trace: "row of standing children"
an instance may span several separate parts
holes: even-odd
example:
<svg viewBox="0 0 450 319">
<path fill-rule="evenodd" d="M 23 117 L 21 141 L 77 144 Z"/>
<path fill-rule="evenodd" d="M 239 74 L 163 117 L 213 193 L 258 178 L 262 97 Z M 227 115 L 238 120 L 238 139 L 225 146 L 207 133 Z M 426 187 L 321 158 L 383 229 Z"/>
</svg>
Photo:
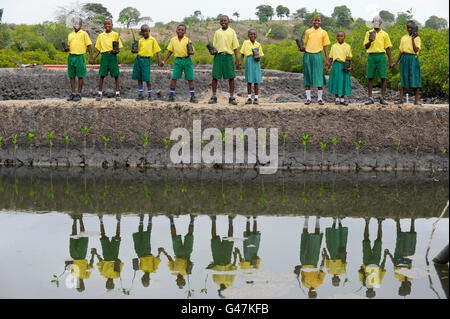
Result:
<svg viewBox="0 0 450 319">
<path fill-rule="evenodd" d="M 346 63 L 351 61 L 352 54 L 350 45 L 344 42 L 346 33 L 338 30 L 336 42 L 328 54 L 328 47 L 331 43 L 326 31 L 322 29 L 320 15 L 313 18 L 313 26 L 305 32 L 305 38 L 299 46 L 299 51 L 304 52 L 303 61 L 303 80 L 306 96 L 305 105 L 311 104 L 311 87 L 317 87 L 318 104 L 323 105 L 323 88 L 326 84 L 325 73 L 331 69 L 328 88 L 329 93 L 335 94 L 336 104 L 349 105 L 344 97 L 351 94 L 350 66 Z M 214 55 L 212 71 L 212 96 L 208 103 L 213 104 L 217 103 L 217 90 L 218 80 L 223 78 L 229 80 L 229 104 L 237 105 L 234 93 L 235 68 L 238 69 L 245 59 L 245 81 L 247 85 L 248 98 L 245 104 L 252 104 L 252 83 L 254 89 L 253 104 L 259 104 L 259 84 L 263 82 L 260 63 L 261 58 L 264 54 L 260 43 L 256 41 L 257 33 L 253 28 L 248 31 L 249 40 L 244 41 L 240 51 L 241 60 L 238 55 L 239 42 L 236 33 L 229 25 L 230 19 L 225 15 L 220 18 L 221 29 L 215 32 L 213 46 L 209 52 Z M 419 104 L 418 98 L 421 81 L 420 67 L 417 57 L 420 46 L 420 40 L 413 21 L 407 21 L 408 34 L 401 39 L 400 52 L 396 62 L 392 64 L 390 52 L 392 46 L 388 34 L 381 29 L 381 19 L 377 16 L 373 20 L 374 28 L 366 33 L 364 45 L 369 53 L 366 74 L 368 81 L 369 100 L 365 104 L 374 104 L 372 93 L 373 79 L 377 70 L 382 82 L 381 104 L 387 104 L 385 99 L 386 83 L 386 64 L 384 53 L 388 55 L 390 69 L 394 68 L 400 60 L 402 87 L 398 104 L 403 103 L 404 88 L 415 88 L 415 104 Z M 105 31 L 98 36 L 95 47 L 98 51 L 93 56 L 91 47 L 92 43 L 87 33 L 81 29 L 82 22 L 79 18 L 74 24 L 74 31 L 68 35 L 68 45 L 65 49 L 68 53 L 68 71 L 72 92 L 68 100 L 80 101 L 86 69 L 84 55 L 87 49 L 90 56 L 89 63 L 93 64 L 98 55 L 101 54 L 99 89 L 96 100 L 101 101 L 104 79 L 109 73 L 115 80 L 116 92 L 115 99 L 120 101 L 119 77 L 120 73 L 117 55 L 123 46 L 118 34 L 112 30 L 112 20 L 107 18 L 104 22 Z M 189 38 L 185 36 L 186 26 L 182 24 L 178 25 L 175 36 L 170 40 L 166 57 L 162 60 L 160 54 L 161 49 L 154 37 L 150 36 L 150 27 L 144 24 L 141 28 L 139 46 L 131 52 L 137 53 L 133 67 L 132 79 L 138 81 L 139 91 L 137 100 L 145 99 L 143 92 L 143 81 L 147 84 L 148 100 L 152 100 L 151 75 L 150 58 L 156 54 L 159 66 L 163 66 L 173 53 L 175 58 L 170 86 L 169 101 L 174 101 L 174 97 L 177 80 L 184 76 L 188 83 L 191 97 L 190 102 L 197 103 L 194 86 L 194 70 L 192 57 L 194 49 Z M 75 89 L 75 77 L 78 77 L 78 93 Z M 325 54 L 325 69 L 323 65 L 322 50 Z M 115 41 L 117 46 L 112 45 Z"/>
</svg>

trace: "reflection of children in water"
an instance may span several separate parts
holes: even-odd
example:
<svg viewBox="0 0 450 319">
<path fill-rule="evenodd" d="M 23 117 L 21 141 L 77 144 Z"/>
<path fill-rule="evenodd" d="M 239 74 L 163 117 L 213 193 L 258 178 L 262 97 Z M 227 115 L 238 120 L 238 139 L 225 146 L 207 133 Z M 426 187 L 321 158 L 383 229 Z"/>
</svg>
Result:
<svg viewBox="0 0 450 319">
<path fill-rule="evenodd" d="M 222 240 L 216 233 L 216 216 L 210 216 L 212 221 L 211 232 L 212 237 L 211 240 L 211 247 L 213 262 L 208 265 L 206 269 L 211 269 L 217 271 L 226 272 L 223 274 L 213 274 L 212 277 L 214 282 L 219 285 L 218 295 L 223 298 L 221 292 L 232 285 L 236 275 L 226 274 L 227 271 L 233 271 L 237 269 L 236 264 L 237 252 L 233 252 L 234 241 Z M 228 216 L 228 237 L 233 237 L 233 220 L 234 216 Z M 231 264 L 231 257 L 232 253 L 234 258 Z"/>
<path fill-rule="evenodd" d="M 250 229 L 250 217 L 247 217 L 246 225 L 246 229 L 243 234 L 244 238 L 246 238 L 243 243 L 244 258 L 243 259 L 241 253 L 238 248 L 234 248 L 239 257 L 239 265 L 241 269 L 258 269 L 261 261 L 260 257 L 258 257 L 258 252 L 260 244 L 260 239 L 261 235 L 257 228 L 257 218 L 255 215 L 253 218 L 253 230 Z"/>
<path fill-rule="evenodd" d="M 150 274 L 156 272 L 161 261 L 160 256 L 160 251 L 156 257 L 152 255 L 151 250 L 151 238 L 152 220 L 152 216 L 148 215 L 148 223 L 146 231 L 143 230 L 144 215 L 140 213 L 139 218 L 139 225 L 138 232 L 133 233 L 133 239 L 135 251 L 138 257 L 133 259 L 133 266 L 134 270 L 142 270 L 144 274 L 141 279 L 142 284 L 144 287 L 148 287 L 150 283 Z"/>
<path fill-rule="evenodd" d="M 188 229 L 188 233 L 184 237 L 184 242 L 183 244 L 182 236 L 177 234 L 173 218 L 173 216 L 169 216 L 171 233 L 174 255 L 174 259 L 169 255 L 167 253 L 163 248 L 159 248 L 159 252 L 163 252 L 169 260 L 169 268 L 172 272 L 172 274 L 177 276 L 176 279 L 176 283 L 181 290 L 186 284 L 184 277 L 192 273 L 193 264 L 190 259 L 193 249 L 193 245 L 194 239 L 193 235 L 194 229 L 194 221 L 195 219 L 193 215 L 190 215 L 190 221 Z"/>
<path fill-rule="evenodd" d="M 301 273 L 301 282 L 308 290 L 308 298 L 317 298 L 317 293 L 316 289 L 323 283 L 326 273 L 323 271 L 325 260 L 323 255 L 320 268 L 317 268 L 320 255 L 321 245 L 323 235 L 320 231 L 320 217 L 316 218 L 315 230 L 314 233 L 308 233 L 308 226 L 309 216 L 306 216 L 301 236 L 300 251 L 300 265 L 295 266 L 294 272 L 299 276 Z"/>
<path fill-rule="evenodd" d="M 329 256 L 325 247 L 323 250 L 323 254 L 326 261 L 326 265 L 329 274 L 333 275 L 332 280 L 333 286 L 339 286 L 340 280 L 339 276 L 346 273 L 347 260 L 346 262 L 347 253 L 346 249 L 347 243 L 348 231 L 348 227 L 343 227 L 341 223 L 341 219 L 337 219 L 338 223 L 338 227 L 336 229 L 336 219 L 334 217 L 332 227 L 326 228 L 325 237 L 326 235 L 326 244 L 329 254 Z"/>
<path fill-rule="evenodd" d="M 98 253 L 94 247 L 91 252 L 96 255 L 99 261 L 97 264 L 100 274 L 107 279 L 106 284 L 106 289 L 109 291 L 114 289 L 114 279 L 120 278 L 120 274 L 123 268 L 123 264 L 118 257 L 121 239 L 120 234 L 120 223 L 121 217 L 118 213 L 116 216 L 117 223 L 116 228 L 116 235 L 110 239 L 105 235 L 105 231 L 103 221 L 103 216 L 99 214 L 101 236 L 100 241 L 102 248 L 103 259 Z"/>
<path fill-rule="evenodd" d="M 376 294 L 374 288 L 379 288 L 386 272 L 385 266 L 386 258 L 386 253 L 383 257 L 383 260 L 380 265 L 382 245 L 382 224 L 383 218 L 378 218 L 378 227 L 377 236 L 372 249 L 371 247 L 369 237 L 369 226 L 370 218 L 366 218 L 365 223 L 364 238 L 362 242 L 363 254 L 363 263 L 358 271 L 360 280 L 362 285 L 367 288 L 366 295 L 369 298 L 374 298 Z"/>
<path fill-rule="evenodd" d="M 89 265 L 86 258 L 88 246 L 88 237 L 81 237 L 75 238 L 71 237 L 77 235 L 77 227 L 76 222 L 79 221 L 80 233 L 85 231 L 83 220 L 83 215 L 70 215 L 73 220 L 72 229 L 72 233 L 70 239 L 69 247 L 70 251 L 70 255 L 73 260 L 66 262 L 66 265 L 70 264 L 71 266 L 70 270 L 72 275 L 78 279 L 77 291 L 81 292 L 85 290 L 84 279 L 88 279 L 90 277 L 93 266 L 94 258 L 93 254 L 89 263 Z"/>
<path fill-rule="evenodd" d="M 415 253 L 417 237 L 417 233 L 415 232 L 414 219 L 411 219 L 410 229 L 409 232 L 402 232 L 401 230 L 400 221 L 397 217 L 396 222 L 397 234 L 396 245 L 394 255 L 393 257 L 387 248 L 384 253 L 388 255 L 391 259 L 394 266 L 394 274 L 397 279 L 401 282 L 401 285 L 398 292 L 400 296 L 406 296 L 410 294 L 411 290 L 412 282 L 413 278 L 408 277 L 403 274 L 398 270 L 405 269 L 412 269 L 412 260 L 406 257 L 416 254 Z"/>
</svg>

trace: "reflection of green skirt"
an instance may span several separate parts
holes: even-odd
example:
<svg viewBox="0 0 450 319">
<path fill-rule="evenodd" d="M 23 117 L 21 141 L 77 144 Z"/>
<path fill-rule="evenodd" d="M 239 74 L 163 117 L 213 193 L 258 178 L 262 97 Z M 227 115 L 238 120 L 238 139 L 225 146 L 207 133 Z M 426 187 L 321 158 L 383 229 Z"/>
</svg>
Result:
<svg viewBox="0 0 450 319">
<path fill-rule="evenodd" d="M 246 261 L 250 261 L 257 256 L 260 244 L 260 239 L 261 235 L 259 232 L 255 233 L 250 233 L 244 232 L 242 235 L 248 239 L 244 240 L 243 246 L 244 250 L 244 258 Z"/>
<path fill-rule="evenodd" d="M 323 65 L 323 61 L 322 52 L 315 53 L 311 53 L 305 52 L 303 59 L 303 78 L 304 86 L 321 87 L 325 86 L 326 84 L 325 74 Z"/>
<path fill-rule="evenodd" d="M 314 233 L 311 234 L 307 233 L 302 233 L 301 237 L 300 252 L 300 261 L 302 265 L 312 265 L 317 266 L 319 258 L 322 239 L 323 233 L 318 234 Z"/>
<path fill-rule="evenodd" d="M 187 258 L 185 259 L 190 259 L 191 254 L 193 249 L 193 242 L 194 240 L 193 235 L 187 234 L 184 238 L 184 244 L 183 244 L 181 235 L 178 235 L 174 237 L 172 237 L 173 249 L 176 257 Z"/>
<path fill-rule="evenodd" d="M 211 247 L 213 258 L 213 263 L 216 265 L 226 265 L 231 263 L 232 252 L 234 243 L 233 241 L 221 240 L 220 236 L 216 236 L 211 239 Z"/>
<path fill-rule="evenodd" d="M 405 264 L 408 265 L 412 263 L 411 259 L 405 257 L 411 256 L 415 254 L 416 245 L 417 237 L 417 232 L 397 232 L 396 246 L 394 255 L 395 265 Z"/>
<path fill-rule="evenodd" d="M 325 232 L 326 238 L 326 245 L 328 250 L 330 254 L 330 259 L 339 259 L 343 260 L 346 256 L 342 253 L 346 251 L 348 232 L 348 227 L 342 227 L 334 228 L 328 227 Z"/>
<path fill-rule="evenodd" d="M 421 73 L 419 60 L 417 55 L 413 54 L 402 53 L 400 64 L 401 86 L 404 88 L 421 88 L 422 84 L 421 79 Z"/>
<path fill-rule="evenodd" d="M 330 74 L 328 88 L 328 92 L 331 93 L 336 94 L 340 96 L 347 95 L 351 95 L 351 85 L 350 72 L 344 72 L 343 69 L 344 63 L 339 61 L 335 60 L 332 66 L 331 72 Z"/>
<path fill-rule="evenodd" d="M 252 56 L 248 56 L 246 57 L 245 68 L 245 82 L 248 83 L 263 83 L 261 69 L 260 65 L 260 61 L 254 61 L 256 60 Z"/>
<path fill-rule="evenodd" d="M 85 259 L 87 254 L 88 244 L 88 237 L 81 237 L 79 238 L 70 238 L 70 254 L 71 258 L 76 259 Z"/>
</svg>

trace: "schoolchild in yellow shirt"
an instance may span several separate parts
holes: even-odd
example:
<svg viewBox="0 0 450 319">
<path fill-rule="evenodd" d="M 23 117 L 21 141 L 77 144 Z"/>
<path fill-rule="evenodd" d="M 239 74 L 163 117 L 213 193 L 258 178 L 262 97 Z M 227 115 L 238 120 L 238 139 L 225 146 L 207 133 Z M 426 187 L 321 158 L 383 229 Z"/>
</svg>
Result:
<svg viewBox="0 0 450 319">
<path fill-rule="evenodd" d="M 92 43 L 88 33 L 81 29 L 82 25 L 82 19 L 75 19 L 73 25 L 73 31 L 68 36 L 68 45 L 65 49 L 65 52 L 69 52 L 68 58 L 67 60 L 68 76 L 70 80 L 71 90 L 72 92 L 67 101 L 77 101 L 81 100 L 81 96 L 83 85 L 83 79 L 87 74 L 86 63 L 84 55 L 87 49 L 91 59 L 92 57 Z M 75 77 L 78 77 L 78 92 L 76 92 Z"/>
<path fill-rule="evenodd" d="M 138 96 L 136 100 L 144 100 L 143 89 L 143 82 L 146 81 L 148 95 L 147 99 L 152 100 L 151 72 L 151 57 L 156 54 L 158 59 L 158 65 L 162 67 L 162 63 L 160 55 L 161 48 L 160 48 L 156 39 L 149 34 L 150 30 L 149 26 L 145 24 L 141 26 L 140 34 L 143 36 L 139 41 L 138 51 L 132 51 L 132 53 L 138 53 L 134 61 L 132 79 L 138 81 L 139 91 Z"/>
<path fill-rule="evenodd" d="M 245 81 L 247 84 L 248 99 L 245 104 L 252 104 L 252 84 L 253 82 L 255 95 L 254 96 L 253 104 L 259 104 L 258 100 L 259 88 L 259 84 L 263 82 L 260 63 L 261 58 L 264 54 L 260 43 L 256 41 L 257 34 L 255 29 L 249 29 L 248 34 L 249 40 L 244 41 L 240 51 L 241 53 L 241 64 L 244 64 L 244 58 L 245 56 Z M 254 50 L 258 50 L 257 55 L 255 55 Z"/>
<path fill-rule="evenodd" d="M 109 74 L 114 77 L 115 81 L 116 92 L 115 97 L 117 101 L 120 101 L 120 97 L 119 76 L 120 74 L 117 55 L 119 54 L 120 50 L 123 46 L 121 41 L 117 32 L 112 31 L 113 24 L 111 19 L 105 19 L 104 22 L 104 27 L 105 31 L 97 37 L 95 48 L 98 50 L 94 56 L 90 61 L 91 65 L 101 52 L 101 60 L 99 73 L 100 77 L 99 84 L 99 90 L 96 99 L 98 101 L 102 100 L 103 94 L 103 86 L 104 78 Z M 114 50 L 113 42 L 118 42 L 118 50 Z"/>
<path fill-rule="evenodd" d="M 185 36 L 186 30 L 186 26 L 182 24 L 179 24 L 176 30 L 177 35 L 171 39 L 167 48 L 168 52 L 163 61 L 163 66 L 172 54 L 174 54 L 175 58 L 170 86 L 170 94 L 168 100 L 173 102 L 176 98 L 174 97 L 177 80 L 181 78 L 183 73 L 188 83 L 191 96 L 190 100 L 191 104 L 199 102 L 195 96 L 194 81 L 194 65 L 191 57 L 194 53 L 194 49 L 189 38 Z M 192 49 L 188 51 L 188 45 Z"/>
</svg>

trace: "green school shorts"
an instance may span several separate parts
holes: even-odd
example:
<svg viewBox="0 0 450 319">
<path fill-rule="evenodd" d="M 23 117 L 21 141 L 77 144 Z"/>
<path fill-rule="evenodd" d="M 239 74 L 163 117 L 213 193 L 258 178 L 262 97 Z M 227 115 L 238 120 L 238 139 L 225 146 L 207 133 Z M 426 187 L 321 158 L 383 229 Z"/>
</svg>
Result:
<svg viewBox="0 0 450 319">
<path fill-rule="evenodd" d="M 140 257 L 147 256 L 151 254 L 151 233 L 148 231 L 144 231 L 142 232 L 137 232 L 132 234 L 134 245 L 135 251 L 138 257 Z"/>
<path fill-rule="evenodd" d="M 140 57 L 141 56 L 136 56 L 133 67 L 132 78 L 134 80 L 149 82 L 151 81 L 151 67 L 150 58 Z"/>
<path fill-rule="evenodd" d="M 87 74 L 85 59 L 84 55 L 70 55 L 69 53 L 67 61 L 68 77 L 71 79 L 75 77 L 82 78 L 84 78 Z"/>
<path fill-rule="evenodd" d="M 183 70 L 184 72 L 185 80 L 189 81 L 194 80 L 194 71 L 192 58 L 189 56 L 185 58 L 181 58 L 177 57 L 174 62 L 172 79 L 180 79 L 182 76 Z"/>
<path fill-rule="evenodd" d="M 104 52 L 101 57 L 101 61 L 99 73 L 100 76 L 105 77 L 109 74 L 113 77 L 118 77 L 120 74 L 117 55 L 109 52 Z"/>
<path fill-rule="evenodd" d="M 386 73 L 387 69 L 386 62 L 385 53 L 369 53 L 368 56 L 367 64 L 366 75 L 368 79 L 373 79 L 375 76 L 376 71 L 378 70 L 378 75 L 380 79 L 385 79 L 386 77 Z"/>
<path fill-rule="evenodd" d="M 184 244 L 183 244 L 181 235 L 178 235 L 174 237 L 172 237 L 173 249 L 174 252 L 176 257 L 179 257 L 189 259 L 193 249 L 193 239 L 194 241 L 193 235 L 187 234 L 184 238 Z"/>
<path fill-rule="evenodd" d="M 375 240 L 372 248 L 369 240 L 363 240 L 362 242 L 363 254 L 363 264 L 368 265 L 372 264 L 379 265 L 380 263 L 381 258 L 382 242 L 379 240 Z"/>
<path fill-rule="evenodd" d="M 79 238 L 70 238 L 70 254 L 71 258 L 76 259 L 85 259 L 87 254 L 88 244 L 88 237 L 81 237 Z"/>
<path fill-rule="evenodd" d="M 216 54 L 213 61 L 212 75 L 213 79 L 221 79 L 223 76 L 223 79 L 233 79 L 236 77 L 235 73 L 233 56 L 228 54 Z"/>
<path fill-rule="evenodd" d="M 231 263 L 232 253 L 234 243 L 233 241 L 221 240 L 220 236 L 216 236 L 211 239 L 211 247 L 213 258 L 213 263 L 216 265 L 226 265 Z"/>
<path fill-rule="evenodd" d="M 101 246 L 102 246 L 103 258 L 106 261 L 113 261 L 117 259 L 118 259 L 119 250 L 120 246 L 121 239 L 117 237 L 112 237 L 110 241 L 109 238 L 105 236 L 105 237 L 100 238 Z"/>
</svg>

